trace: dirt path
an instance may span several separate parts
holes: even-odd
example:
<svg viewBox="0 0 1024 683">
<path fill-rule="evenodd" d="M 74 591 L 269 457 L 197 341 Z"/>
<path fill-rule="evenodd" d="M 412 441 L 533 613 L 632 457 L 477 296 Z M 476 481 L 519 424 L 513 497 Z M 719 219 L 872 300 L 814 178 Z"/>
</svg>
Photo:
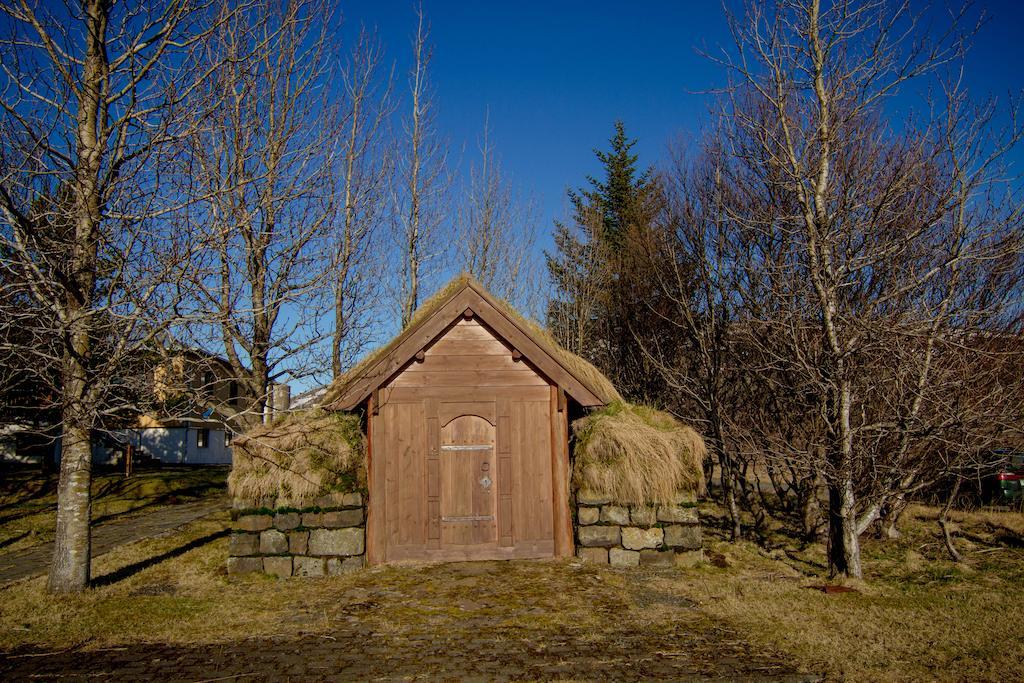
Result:
<svg viewBox="0 0 1024 683">
<path fill-rule="evenodd" d="M 285 587 L 276 635 L 229 640 L 219 643 L 126 643 L 53 652 L 25 649 L 0 655 L 0 679 L 23 680 L 313 681 L 326 680 L 725 680 L 806 681 L 781 654 L 755 646 L 669 588 L 662 579 L 679 580 L 683 575 L 617 571 L 570 563 L 514 563 L 480 563 L 364 571 L 350 576 L 315 580 L 290 579 L 287 584 L 255 579 L 238 587 L 256 591 Z M 300 580 L 310 589 L 296 602 L 291 590 Z"/>
<path fill-rule="evenodd" d="M 217 680 L 260 681 L 357 680 L 681 680 L 807 680 L 788 671 L 785 663 L 754 656 L 732 633 L 716 629 L 695 631 L 684 627 L 651 638 L 616 627 L 595 635 L 568 630 L 539 644 L 527 634 L 498 634 L 485 629 L 470 638 L 439 633 L 388 634 L 346 626 L 330 634 L 298 639 L 257 640 L 199 647 L 135 646 L 105 650 L 0 660 L 0 674 L 11 680 L 147 680 L 190 681 Z"/>
<path fill-rule="evenodd" d="M 227 502 L 223 497 L 218 497 L 161 508 L 152 512 L 127 519 L 110 522 L 92 529 L 92 556 L 96 557 L 117 547 L 143 539 L 169 533 L 190 522 L 226 508 Z M 43 574 L 47 571 L 53 552 L 53 543 L 49 542 L 23 550 L 0 554 L 0 587 L 11 582 Z"/>
</svg>

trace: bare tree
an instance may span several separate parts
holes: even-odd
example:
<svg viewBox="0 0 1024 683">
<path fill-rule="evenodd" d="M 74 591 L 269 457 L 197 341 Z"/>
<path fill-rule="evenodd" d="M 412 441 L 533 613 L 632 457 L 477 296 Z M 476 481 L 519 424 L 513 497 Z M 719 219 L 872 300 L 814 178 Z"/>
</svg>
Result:
<svg viewBox="0 0 1024 683">
<path fill-rule="evenodd" d="M 921 124 L 911 119 L 899 134 L 884 123 L 883 102 L 911 80 L 958 63 L 966 45 L 958 24 L 932 43 L 914 39 L 918 20 L 904 4 L 838 2 L 823 8 L 818 0 L 779 3 L 766 9 L 751 3 L 742 19 L 730 17 L 737 53 L 725 63 L 738 81 L 726 115 L 733 125 L 727 143 L 741 168 L 739 196 L 759 196 L 760 208 L 745 202 L 731 216 L 757 237 L 759 299 L 747 298 L 750 308 L 770 315 L 758 319 L 757 349 L 762 377 L 788 375 L 789 389 L 806 398 L 822 439 L 806 447 L 804 469 L 821 473 L 829 494 L 829 562 L 834 572 L 861 577 L 859 536 L 894 502 L 918 485 L 931 453 L 952 416 L 937 410 L 944 386 L 938 366 L 940 352 L 981 331 L 1003 333 L 1020 273 L 1020 217 L 1014 202 L 992 202 L 998 159 L 1021 135 L 1017 126 L 982 145 L 979 136 L 986 126 L 967 116 L 956 86 L 949 88 L 938 116 Z"/>
<path fill-rule="evenodd" d="M 538 306 L 540 269 L 535 256 L 536 236 L 535 219 L 531 204 L 517 196 L 510 180 L 505 176 L 491 140 L 488 111 L 479 142 L 479 160 L 470 166 L 468 182 L 456 224 L 457 260 L 463 270 L 477 279 L 498 296 L 514 303 L 519 309 L 535 313 Z"/>
<path fill-rule="evenodd" d="M 4 27 L 1 43 L 3 71 L 0 171 L 0 238 L 5 276 L 32 302 L 36 323 L 9 307 L 20 299 L 2 296 L 7 322 L 32 325 L 29 343 L 19 346 L 18 366 L 26 368 L 60 368 L 58 373 L 39 372 L 38 378 L 52 377 L 60 411 L 61 459 L 54 558 L 48 581 L 50 591 L 80 591 L 88 585 L 90 574 L 90 492 L 93 431 L 131 399 L 123 383 L 132 376 L 124 367 L 153 345 L 177 299 L 183 270 L 188 264 L 194 247 L 159 218 L 168 207 L 155 174 L 174 141 L 183 134 L 180 104 L 204 78 L 204 71 L 191 68 L 190 55 L 203 30 L 195 25 L 207 19 L 204 6 L 190 1 L 123 3 L 89 0 L 65 5 L 40 6 L 23 1 L 0 4 Z"/>
<path fill-rule="evenodd" d="M 434 262 L 448 247 L 439 232 L 446 217 L 444 202 L 451 184 L 447 147 L 437 131 L 435 119 L 436 109 L 429 77 L 432 48 L 429 41 L 429 27 L 421 5 L 416 9 L 417 27 L 413 42 L 413 65 L 410 71 L 408 113 L 403 125 L 404 139 L 396 166 L 396 178 L 393 191 L 394 217 L 398 260 L 401 264 L 401 279 L 398 285 L 398 301 L 401 323 L 405 328 L 420 303 L 424 278 L 430 275 Z"/>
<path fill-rule="evenodd" d="M 341 87 L 344 95 L 337 127 L 344 131 L 339 140 L 341 149 L 337 157 L 340 166 L 336 176 L 341 180 L 339 208 L 341 215 L 334 240 L 333 273 L 334 326 L 331 341 L 333 377 L 339 377 L 350 360 L 361 351 L 366 341 L 378 279 L 372 269 L 378 265 L 373 258 L 381 240 L 376 238 L 376 229 L 384 218 L 387 185 L 391 179 L 393 163 L 386 123 L 393 110 L 391 76 L 383 77 L 380 66 L 384 56 L 379 40 L 362 30 L 341 77 Z"/>
<path fill-rule="evenodd" d="M 736 490 L 739 472 L 734 444 L 727 437 L 731 417 L 740 407 L 740 383 L 731 371 L 733 348 L 731 336 L 735 334 L 742 262 L 742 244 L 723 206 L 728 186 L 723 180 L 723 168 L 728 162 L 722 149 L 709 146 L 694 163 L 679 144 L 670 148 L 671 164 L 658 183 L 664 195 L 661 213 L 653 229 L 636 235 L 637 239 L 630 246 L 645 278 L 655 284 L 655 295 L 644 297 L 646 328 L 633 330 L 641 350 L 674 398 L 665 397 L 679 414 L 701 418 L 711 455 L 719 463 L 722 487 L 734 541 L 742 534 Z M 649 334 L 651 328 L 659 329 L 659 334 Z"/>
<path fill-rule="evenodd" d="M 207 312 L 209 325 L 199 326 L 200 344 L 209 348 L 217 339 L 248 402 L 240 419 L 247 423 L 267 418 L 273 383 L 285 376 L 301 378 L 318 372 L 325 363 L 316 351 L 328 333 L 316 324 L 327 305 L 324 284 L 330 275 L 331 222 L 338 213 L 334 155 L 343 151 L 336 138 L 335 111 L 329 88 L 333 9 L 328 1 L 304 0 L 283 5 L 265 0 L 230 15 L 228 2 L 221 6 L 224 19 L 205 45 L 205 61 L 215 73 L 202 93 L 203 116 L 190 140 L 185 178 L 192 198 L 187 217 L 195 232 L 209 237 L 210 249 L 207 260 L 196 268 L 201 310 Z"/>
<path fill-rule="evenodd" d="M 546 263 L 550 276 L 557 279 L 561 293 L 548 303 L 548 325 L 560 345 L 578 355 L 594 355 L 595 321 L 611 281 L 608 269 L 604 267 L 606 257 L 604 245 L 597 237 L 603 227 L 602 218 L 598 211 L 589 209 L 572 225 L 557 223 L 553 238 L 558 256 L 546 253 Z"/>
</svg>

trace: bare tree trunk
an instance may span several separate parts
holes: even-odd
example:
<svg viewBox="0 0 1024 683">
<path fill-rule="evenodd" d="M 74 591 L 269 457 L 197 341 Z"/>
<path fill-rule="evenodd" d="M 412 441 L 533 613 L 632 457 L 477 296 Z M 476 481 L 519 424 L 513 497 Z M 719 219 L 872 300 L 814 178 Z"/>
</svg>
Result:
<svg viewBox="0 0 1024 683">
<path fill-rule="evenodd" d="M 424 131 L 424 107 L 430 105 L 424 98 L 426 71 L 431 56 L 426 43 L 427 38 L 422 7 L 418 11 L 417 33 L 414 42 L 414 67 L 412 75 L 409 141 L 408 209 L 404 258 L 405 268 L 404 295 L 401 302 L 401 325 L 404 329 L 411 321 L 413 315 L 420 302 L 420 270 L 422 262 L 421 206 L 422 202 L 421 173 Z"/>
<path fill-rule="evenodd" d="M 945 547 L 952 560 L 957 563 L 962 563 L 963 559 L 955 546 L 954 540 L 948 522 L 948 515 L 952 505 L 958 495 L 962 479 L 959 475 L 957 475 L 953 488 L 950 492 L 946 502 L 938 517 L 938 524 L 941 530 Z"/>
<path fill-rule="evenodd" d="M 72 592 L 86 589 L 90 576 L 91 448 L 92 412 L 88 402 L 88 365 L 92 346 L 90 310 L 95 292 L 100 214 L 99 177 L 104 143 L 101 139 L 102 89 L 109 71 L 105 44 L 109 6 L 98 0 L 91 0 L 84 8 L 86 27 L 86 48 L 77 114 L 77 146 L 78 158 L 75 181 L 75 238 L 71 256 L 71 273 L 76 285 L 66 298 L 66 313 L 71 321 L 69 333 L 71 342 L 64 354 L 63 416 L 64 433 L 58 492 L 58 505 L 54 552 L 47 588 L 55 592 Z"/>
<path fill-rule="evenodd" d="M 880 537 L 892 540 L 897 539 L 901 537 L 901 533 L 898 528 L 899 521 L 908 504 L 905 493 L 899 492 L 893 499 L 885 505 L 880 513 L 880 517 L 878 521 L 880 525 Z"/>
<path fill-rule="evenodd" d="M 343 373 L 342 347 L 345 339 L 347 327 L 346 300 L 346 291 L 340 286 L 335 286 L 334 299 L 335 323 L 331 343 L 331 351 L 332 357 L 331 362 L 332 378 L 338 379 Z M 338 274 L 339 279 L 346 277 L 348 273 L 343 269 L 339 269 Z"/>
<path fill-rule="evenodd" d="M 47 584 L 48 590 L 59 593 L 78 592 L 87 587 L 90 580 L 91 535 L 90 531 L 91 511 L 91 448 L 90 429 L 84 416 L 67 415 L 67 410 L 61 452 L 60 477 L 58 487 L 58 502 L 54 552 Z"/>
<path fill-rule="evenodd" d="M 341 206 L 342 213 L 340 234 L 335 237 L 333 290 L 334 326 L 331 339 L 331 371 L 334 378 L 340 377 L 346 365 L 346 351 L 350 354 L 356 350 L 364 338 L 353 338 L 372 307 L 372 282 L 378 279 L 372 275 L 369 251 L 385 200 L 384 191 L 391 172 L 391 155 L 383 134 L 387 118 L 391 113 L 391 77 L 382 83 L 377 69 L 383 57 L 382 48 L 373 36 L 362 31 L 341 78 L 340 87 L 346 96 L 337 127 L 346 131 L 341 145 L 343 160 L 340 176 L 343 184 Z"/>
<path fill-rule="evenodd" d="M 818 475 L 801 478 L 794 487 L 797 498 L 797 505 L 800 515 L 801 527 L 800 531 L 804 540 L 810 542 L 817 539 L 821 530 L 822 522 L 821 502 L 818 495 L 820 480 Z"/>
<path fill-rule="evenodd" d="M 714 442 L 713 447 L 717 451 L 721 470 L 721 480 L 723 495 L 730 521 L 730 537 L 732 541 L 737 541 L 742 537 L 741 517 L 736 495 L 736 483 L 737 475 L 735 466 L 729 453 L 727 452 L 720 418 L 715 411 L 711 418 L 712 436 Z"/>
<path fill-rule="evenodd" d="M 413 64 L 410 74 L 410 111 L 405 123 L 406 133 L 405 158 L 399 165 L 401 178 L 396 191 L 397 239 L 402 268 L 398 292 L 398 305 L 402 328 L 407 327 L 421 302 L 424 277 L 429 276 L 432 260 L 451 247 L 437 232 L 446 209 L 443 195 L 447 193 L 451 180 L 447 168 L 447 150 L 436 130 L 433 94 L 429 80 L 429 68 L 433 52 L 429 40 L 429 29 L 423 9 L 420 5 L 416 10 L 417 27 L 413 42 Z"/>
<path fill-rule="evenodd" d="M 828 551 L 830 570 L 831 575 L 842 574 L 856 578 L 862 578 L 862 573 L 859 540 L 854 519 L 854 498 L 852 481 L 847 477 L 835 483 L 830 483 L 828 487 L 829 495 L 829 528 Z"/>
</svg>

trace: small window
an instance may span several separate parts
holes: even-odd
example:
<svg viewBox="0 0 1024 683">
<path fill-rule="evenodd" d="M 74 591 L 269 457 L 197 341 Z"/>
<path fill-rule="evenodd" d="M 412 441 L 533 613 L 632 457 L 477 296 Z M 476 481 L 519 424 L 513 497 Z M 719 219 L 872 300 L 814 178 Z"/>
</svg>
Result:
<svg viewBox="0 0 1024 683">
<path fill-rule="evenodd" d="M 225 448 L 231 447 L 232 436 L 232 432 L 229 428 L 224 431 L 224 444 Z"/>
<path fill-rule="evenodd" d="M 229 384 L 229 399 L 232 403 L 236 403 L 239 396 L 239 391 L 238 382 L 235 380 L 231 380 Z"/>
<path fill-rule="evenodd" d="M 206 395 L 212 395 L 216 380 L 216 376 L 212 370 L 208 370 L 203 373 L 201 391 Z"/>
<path fill-rule="evenodd" d="M 209 428 L 201 428 L 197 430 L 197 448 L 208 448 L 209 444 Z"/>
</svg>

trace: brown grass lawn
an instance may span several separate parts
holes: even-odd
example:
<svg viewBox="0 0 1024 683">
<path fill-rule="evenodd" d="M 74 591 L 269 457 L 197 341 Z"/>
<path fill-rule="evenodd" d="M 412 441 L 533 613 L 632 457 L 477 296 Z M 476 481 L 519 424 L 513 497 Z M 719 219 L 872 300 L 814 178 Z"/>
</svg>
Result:
<svg viewBox="0 0 1024 683">
<path fill-rule="evenodd" d="M 931 508 L 915 507 L 907 515 L 899 541 L 865 541 L 866 581 L 852 585 L 856 592 L 827 594 L 813 587 L 826 583 L 821 547 L 802 548 L 779 534 L 767 543 L 770 549 L 747 542 L 732 544 L 713 538 L 717 507 L 703 506 L 709 529 L 705 547 L 710 562 L 695 569 L 634 572 L 581 565 L 577 561 L 516 563 L 490 570 L 501 578 L 475 576 L 466 566 L 372 569 L 340 577 L 280 580 L 260 576 L 230 577 L 225 574 L 227 514 L 194 523 L 177 535 L 140 542 L 111 552 L 94 563 L 99 586 L 80 596 L 54 597 L 44 594 L 42 578 L 20 583 L 0 591 L 0 651 L 32 649 L 105 648 L 139 642 L 205 644 L 265 636 L 330 633 L 339 623 L 364 625 L 376 633 L 397 634 L 407 630 L 475 628 L 532 632 L 539 638 L 566 628 L 583 629 L 597 637 L 612 625 L 659 633 L 675 620 L 728 631 L 751 644 L 749 651 L 782 658 L 800 670 L 848 680 L 1003 680 L 1016 677 L 1024 651 L 1024 627 L 1017 612 L 1024 601 L 1024 521 L 1018 513 L 997 512 L 957 514 L 959 543 L 967 564 L 957 567 L 945 559 Z"/>
<path fill-rule="evenodd" d="M 98 524 L 146 513 L 167 505 L 196 500 L 210 495 L 222 495 L 226 489 L 227 467 L 182 468 L 166 467 L 155 470 L 143 470 L 128 478 L 116 472 L 97 472 L 93 480 L 93 521 Z M 18 550 L 53 540 L 55 523 L 57 475 L 43 475 L 35 470 L 16 469 L 0 471 L 0 552 Z"/>
<path fill-rule="evenodd" d="M 856 592 L 827 594 L 813 587 L 827 584 L 824 549 L 818 544 L 803 549 L 775 538 L 772 551 L 748 542 L 733 544 L 715 540 L 705 544 L 709 557 L 730 567 L 705 566 L 671 584 L 696 601 L 704 611 L 725 621 L 756 641 L 789 653 L 806 669 L 826 674 L 830 678 L 854 680 L 1007 680 L 1017 678 L 1024 655 L 1024 623 L 1019 612 L 1024 600 L 1024 517 L 1016 512 L 952 513 L 958 527 L 958 547 L 967 562 L 958 566 L 948 560 L 936 523 L 937 509 L 920 506 L 909 509 L 902 524 L 903 537 L 897 541 L 864 540 L 865 582 L 847 582 Z"/>
</svg>

